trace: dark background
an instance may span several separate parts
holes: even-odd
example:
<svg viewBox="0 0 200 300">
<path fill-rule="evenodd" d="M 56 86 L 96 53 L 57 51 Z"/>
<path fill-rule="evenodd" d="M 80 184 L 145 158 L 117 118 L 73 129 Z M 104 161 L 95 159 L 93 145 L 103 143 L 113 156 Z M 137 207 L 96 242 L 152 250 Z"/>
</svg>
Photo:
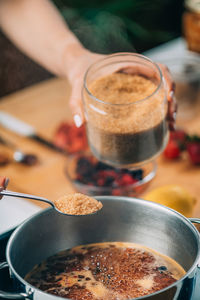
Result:
<svg viewBox="0 0 200 300">
<path fill-rule="evenodd" d="M 181 21 L 183 10 L 183 0 L 103 0 L 99 1 L 95 0 L 54 0 L 54 2 L 67 22 L 70 29 L 74 32 L 84 45 L 87 48 L 93 51 L 101 53 L 110 53 L 122 51 L 136 51 L 140 53 L 151 48 L 175 38 L 181 35 Z M 0 32 L 0 97 L 51 77 L 52 75 L 25 56 L 8 40 L 2 32 Z"/>
</svg>

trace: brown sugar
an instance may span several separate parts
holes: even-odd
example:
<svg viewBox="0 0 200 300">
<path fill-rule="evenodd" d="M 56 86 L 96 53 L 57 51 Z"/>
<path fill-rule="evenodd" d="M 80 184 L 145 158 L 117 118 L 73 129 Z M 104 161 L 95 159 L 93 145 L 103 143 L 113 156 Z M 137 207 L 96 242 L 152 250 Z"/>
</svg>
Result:
<svg viewBox="0 0 200 300">
<path fill-rule="evenodd" d="M 69 194 L 62 197 L 54 201 L 55 207 L 60 211 L 63 213 L 73 215 L 84 215 L 91 214 L 101 209 L 103 205 L 102 204 L 101 202 L 93 198 L 80 193 L 75 193 L 73 194 Z"/>
<path fill-rule="evenodd" d="M 111 104 L 129 104 L 145 98 L 153 93 L 156 89 L 156 84 L 152 81 L 140 75 L 134 75 L 123 73 L 116 72 L 118 73 L 113 73 L 104 77 L 102 77 L 97 80 L 93 81 L 90 87 L 91 92 L 95 97 Z"/>
<path fill-rule="evenodd" d="M 90 84 L 89 89 L 90 93 L 96 98 L 96 102 L 92 97 L 86 96 L 85 100 L 87 116 L 87 128 L 90 146 L 94 154 L 101 160 L 109 162 L 115 165 L 124 165 L 135 164 L 146 161 L 162 151 L 167 139 L 167 128 L 166 124 L 167 104 L 164 89 L 157 90 L 157 85 L 155 81 L 141 75 L 131 74 L 129 69 L 129 73 L 119 71 L 95 80 Z"/>
<path fill-rule="evenodd" d="M 161 109 L 163 105 L 164 93 L 159 92 L 146 101 L 140 101 L 150 96 L 155 92 L 157 86 L 153 81 L 140 75 L 134 75 L 116 72 L 93 81 L 89 88 L 90 92 L 98 99 L 108 104 L 107 105 L 98 101 L 95 102 L 88 97 L 86 100 L 88 107 L 88 112 L 89 122 L 92 122 L 98 129 L 106 129 L 107 132 L 114 133 L 136 133 L 153 127 L 159 124 L 163 119 L 163 109 Z"/>
</svg>

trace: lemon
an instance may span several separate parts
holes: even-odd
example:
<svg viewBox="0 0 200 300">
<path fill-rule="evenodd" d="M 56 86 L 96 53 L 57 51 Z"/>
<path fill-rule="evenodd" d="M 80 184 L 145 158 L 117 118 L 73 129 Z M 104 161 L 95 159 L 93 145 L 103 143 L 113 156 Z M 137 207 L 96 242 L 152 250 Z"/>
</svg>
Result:
<svg viewBox="0 0 200 300">
<path fill-rule="evenodd" d="M 154 189 L 148 193 L 143 197 L 143 199 L 155 202 L 164 205 L 177 211 L 187 217 L 191 217 L 192 215 L 194 206 L 196 202 L 196 199 L 191 195 L 182 187 L 178 185 L 170 184 L 172 185 L 167 185 Z"/>
</svg>

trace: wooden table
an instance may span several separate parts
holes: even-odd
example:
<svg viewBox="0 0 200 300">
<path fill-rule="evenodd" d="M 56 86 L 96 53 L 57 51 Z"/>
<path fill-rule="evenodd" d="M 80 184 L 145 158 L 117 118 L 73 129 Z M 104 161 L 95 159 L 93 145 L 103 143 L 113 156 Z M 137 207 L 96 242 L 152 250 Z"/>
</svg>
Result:
<svg viewBox="0 0 200 300">
<path fill-rule="evenodd" d="M 35 127 L 38 133 L 47 138 L 51 139 L 57 127 L 61 121 L 71 118 L 70 111 L 68 105 L 68 100 L 70 92 L 70 88 L 68 82 L 63 79 L 52 79 L 47 81 L 2 98 L 0 102 L 0 110 L 10 113 Z M 0 168 L 0 174 L 10 177 L 10 184 L 8 188 L 16 191 L 36 194 L 46 197 L 50 199 L 54 199 L 65 193 L 72 192 L 73 188 L 68 181 L 65 174 L 66 157 L 47 148 L 29 139 L 21 137 L 10 132 L 0 128 L 0 132 L 10 137 L 20 148 L 26 152 L 31 152 L 37 154 L 41 163 L 33 167 L 29 167 L 14 163 Z M 200 167 L 196 167 L 191 165 L 186 157 L 178 161 L 171 162 L 164 160 L 162 156 L 158 159 L 158 169 L 156 177 L 148 188 L 151 189 L 163 185 L 176 183 L 184 187 L 198 199 L 195 209 L 194 216 L 200 217 Z M 185 121 L 180 125 L 186 128 L 188 132 L 200 134 L 200 105 L 195 109 L 196 113 L 192 120 Z M 39 202 L 38 205 L 45 206 Z"/>
</svg>

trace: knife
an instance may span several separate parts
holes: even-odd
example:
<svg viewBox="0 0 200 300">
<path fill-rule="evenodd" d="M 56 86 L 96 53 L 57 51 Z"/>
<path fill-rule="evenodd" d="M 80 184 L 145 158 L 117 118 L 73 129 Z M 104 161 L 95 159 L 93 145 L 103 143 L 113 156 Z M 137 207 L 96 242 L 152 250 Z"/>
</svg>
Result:
<svg viewBox="0 0 200 300">
<path fill-rule="evenodd" d="M 51 149 L 67 154 L 66 151 L 59 147 L 55 145 L 51 142 L 45 139 L 36 133 L 35 128 L 30 125 L 5 112 L 1 111 L 0 112 L 0 125 L 1 125 L 5 128 L 10 130 L 22 136 L 30 138 L 42 144 Z"/>
</svg>

